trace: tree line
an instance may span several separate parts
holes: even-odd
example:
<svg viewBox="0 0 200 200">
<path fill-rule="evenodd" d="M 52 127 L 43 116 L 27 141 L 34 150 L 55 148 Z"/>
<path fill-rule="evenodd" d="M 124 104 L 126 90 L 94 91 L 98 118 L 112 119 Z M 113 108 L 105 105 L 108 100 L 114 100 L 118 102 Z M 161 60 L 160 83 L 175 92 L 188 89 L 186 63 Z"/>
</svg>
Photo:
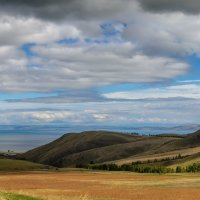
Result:
<svg viewBox="0 0 200 200">
<path fill-rule="evenodd" d="M 189 172 L 187 173 L 196 172 L 200 172 L 200 163 L 196 163 L 186 166 L 188 167 L 177 166 L 175 169 L 173 168 L 168 167 L 164 166 L 159 166 L 145 165 L 141 165 L 130 163 L 132 164 L 126 164 L 118 165 L 114 163 L 105 163 L 103 164 L 90 164 L 86 166 L 83 167 L 85 168 L 94 170 L 98 170 L 115 171 L 127 171 L 141 173 L 157 173 L 161 174 L 168 173 L 182 173 Z"/>
</svg>

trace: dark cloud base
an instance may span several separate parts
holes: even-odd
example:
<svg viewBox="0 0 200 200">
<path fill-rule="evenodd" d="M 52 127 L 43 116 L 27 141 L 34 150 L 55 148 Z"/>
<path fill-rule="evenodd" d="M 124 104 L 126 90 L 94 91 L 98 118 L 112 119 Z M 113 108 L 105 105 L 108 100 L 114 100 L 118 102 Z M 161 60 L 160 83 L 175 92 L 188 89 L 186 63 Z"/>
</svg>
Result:
<svg viewBox="0 0 200 200">
<path fill-rule="evenodd" d="M 98 19 L 101 17 L 109 18 L 114 13 L 119 13 L 126 9 L 131 4 L 135 1 L 125 0 L 119 0 L 111 1 L 101 0 L 103 1 L 95 0 L 39 0 L 0 0 L 0 12 L 10 13 L 13 15 L 32 16 L 43 19 L 48 20 L 63 20 L 67 18 L 72 19 L 79 19 L 84 20 L 93 18 Z"/>
<path fill-rule="evenodd" d="M 68 19 L 76 20 L 77 19 L 81 20 L 94 19 L 100 19 L 104 18 L 107 19 L 111 19 L 115 16 L 121 16 L 122 13 L 126 13 L 127 9 L 130 10 L 134 7 L 135 3 L 139 3 L 144 10 L 152 12 L 176 12 L 178 11 L 189 14 L 196 14 L 200 13 L 200 1 L 198 0 L 143 0 L 117 0 L 113 1 L 103 0 L 100 1 L 98 0 L 42 0 L 0 0 L 0 12 L 13 15 L 31 16 L 46 20 L 54 21 L 58 21 Z"/>
<path fill-rule="evenodd" d="M 192 14 L 196 14 L 200 13 L 200 1 L 198 0 L 141 0 L 139 1 L 143 9 L 154 12 L 174 12 L 179 11 L 185 13 Z"/>
</svg>

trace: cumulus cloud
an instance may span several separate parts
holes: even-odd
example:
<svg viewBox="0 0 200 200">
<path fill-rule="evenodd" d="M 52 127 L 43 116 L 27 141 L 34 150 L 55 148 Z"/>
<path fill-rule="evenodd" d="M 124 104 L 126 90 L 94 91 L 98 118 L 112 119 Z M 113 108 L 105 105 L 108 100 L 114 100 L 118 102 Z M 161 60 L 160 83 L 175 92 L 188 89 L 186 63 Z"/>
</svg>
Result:
<svg viewBox="0 0 200 200">
<path fill-rule="evenodd" d="M 45 111 L 41 112 L 43 111 L 38 112 L 40 111 L 36 112 L 30 112 L 24 113 L 24 115 L 32 118 L 32 119 L 44 122 L 49 122 L 62 120 L 66 120 L 66 119 L 74 116 L 74 113 L 72 112 L 59 112 L 53 111 L 55 112 Z"/>
<path fill-rule="evenodd" d="M 133 43 L 137 44 L 137 48 L 142 51 L 149 55 L 154 55 L 156 56 L 161 55 L 177 57 L 177 56 L 182 58 L 186 56 L 190 56 L 194 54 L 200 57 L 200 47 L 199 49 L 200 39 L 199 34 L 200 20 L 198 16 L 192 15 L 188 15 L 181 13 L 165 13 L 159 14 L 143 12 L 139 11 L 134 14 L 133 21 L 125 31 L 123 36 L 128 40 L 132 41 Z"/>
<path fill-rule="evenodd" d="M 63 122 L 68 123 L 68 121 L 72 121 L 75 122 L 76 120 L 76 114 L 75 112 L 65 111 L 6 111 L 8 112 L 4 112 L 0 115 L 0 119 L 1 123 L 6 124 L 13 124 L 11 123 L 19 124 L 24 122 L 25 123 L 29 124 L 34 123 L 32 124 L 39 123 L 43 124 L 52 122 L 54 123 Z M 4 114 L 4 119 L 3 117 Z"/>
<path fill-rule="evenodd" d="M 198 14 L 199 4 L 196 0 L 189 1 L 181 0 L 176 1 L 136 0 L 117 0 L 113 1 L 103 0 L 56 0 L 29 0 L 0 0 L 0 92 L 18 93 L 23 92 L 48 92 L 58 94 L 51 97 L 32 99 L 23 98 L 17 101 L 0 102 L 1 108 L 0 123 L 10 124 L 14 123 L 55 123 L 59 122 L 72 124 L 77 123 L 125 124 L 142 123 L 164 123 L 197 121 L 199 114 L 195 111 L 199 109 L 199 86 L 197 81 L 186 81 L 174 86 L 158 87 L 152 83 L 157 83 L 169 81 L 179 76 L 184 75 L 191 69 L 184 56 L 196 55 L 200 57 L 200 40 L 199 33 L 200 21 L 197 15 L 186 15 L 189 14 Z M 102 97 L 98 91 L 99 87 L 110 85 L 124 84 L 125 83 L 149 83 L 149 88 L 138 91 L 116 92 L 105 93 Z M 186 108 L 183 116 L 182 107 Z M 155 97 L 154 101 L 148 100 Z M 186 102 L 182 100 L 188 98 Z M 172 114 L 176 119 L 172 119 Z"/>
<path fill-rule="evenodd" d="M 36 43 L 43 44 L 59 40 L 60 38 L 71 37 L 75 38 L 77 37 L 81 37 L 81 31 L 75 26 L 69 23 L 67 24 L 60 24 L 59 26 L 55 24 L 50 22 L 46 22 L 33 18 L 18 17 L 5 15 L 1 15 L 0 20 L 0 46 L 15 46 L 17 47 L 24 44 L 25 43 Z"/>
<path fill-rule="evenodd" d="M 171 58 L 163 57 L 154 57 L 143 55 L 145 54 L 135 52 L 133 44 L 126 43 L 122 44 L 110 43 L 112 44 L 94 45 L 90 45 L 72 46 L 74 47 L 57 45 L 39 46 L 33 47 L 33 51 L 39 55 L 39 58 L 34 58 L 27 65 L 27 58 L 23 56 L 18 57 L 19 52 L 12 49 L 8 49 L 5 58 L 4 55 L 4 48 L 0 48 L 0 58 L 2 55 L 2 60 L 0 66 L 1 73 L 0 76 L 1 83 L 0 88 L 1 91 L 18 91 L 25 92 L 29 91 L 46 92 L 55 90 L 82 89 L 93 88 L 118 83 L 158 82 L 165 81 L 186 73 L 189 67 L 187 63 Z M 3 62 L 7 63 L 4 68 Z M 9 53 L 11 50 L 16 53 Z M 8 57 L 11 57 L 9 61 Z"/>
<path fill-rule="evenodd" d="M 178 11 L 191 14 L 199 14 L 200 12 L 200 2 L 197 0 L 160 0 L 139 0 L 139 3 L 140 1 L 142 7 L 146 10 L 148 10 L 154 12 L 167 12 L 165 11 L 171 12 Z"/>
</svg>

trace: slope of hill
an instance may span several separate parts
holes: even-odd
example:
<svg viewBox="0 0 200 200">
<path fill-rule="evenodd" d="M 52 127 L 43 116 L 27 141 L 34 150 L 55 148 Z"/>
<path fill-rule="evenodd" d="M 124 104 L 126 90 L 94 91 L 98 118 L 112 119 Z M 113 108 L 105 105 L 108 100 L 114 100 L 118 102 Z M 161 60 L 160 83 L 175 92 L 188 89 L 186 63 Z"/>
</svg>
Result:
<svg viewBox="0 0 200 200">
<path fill-rule="evenodd" d="M 41 164 L 25 161 L 21 160 L 5 159 L 0 159 L 0 171 L 29 171 L 36 170 L 47 169 L 47 166 Z"/>
<path fill-rule="evenodd" d="M 193 164 L 194 163 L 200 163 L 200 152 L 189 156 L 182 159 L 177 160 L 179 161 L 174 161 L 167 163 L 166 164 L 171 167 L 175 167 L 174 168 L 178 166 L 186 167 Z"/>
<path fill-rule="evenodd" d="M 154 153 L 158 153 L 163 152 L 176 150 L 181 149 L 191 148 L 200 146 L 200 130 L 197 131 L 191 134 L 185 135 L 187 136 L 180 140 L 173 140 L 170 142 L 160 147 L 160 148 L 153 152 Z"/>
<path fill-rule="evenodd" d="M 117 160 L 135 155 L 139 155 L 144 153 L 148 154 L 148 152 L 158 149 L 162 146 L 176 140 L 182 140 L 182 138 L 167 137 L 147 136 L 142 136 L 134 135 L 103 131 L 92 131 L 88 132 L 84 132 L 77 134 L 65 134 L 60 138 L 48 144 L 32 150 L 25 153 L 20 156 L 31 161 L 61 167 L 73 167 L 82 164 L 88 164 L 91 162 L 104 162 Z"/>
<path fill-rule="evenodd" d="M 149 154 L 145 155 L 143 154 L 131 156 L 130 157 L 118 160 L 115 161 L 115 163 L 120 165 L 122 164 L 134 162 L 140 161 L 141 162 L 150 162 L 150 161 L 154 163 L 155 159 L 159 161 L 158 162 L 161 160 L 169 160 L 167 159 L 168 157 L 170 161 L 171 159 L 172 160 L 180 155 L 181 156 L 181 160 L 179 157 L 179 161 L 181 161 L 185 162 L 186 159 L 187 161 L 194 158 L 193 156 L 199 153 L 200 151 L 200 145 L 199 147 L 189 148 L 176 150 L 164 152 L 162 153 Z M 171 163 L 165 162 L 163 162 L 165 166 L 166 165 L 171 165 Z M 178 164 L 178 160 L 176 159 L 172 162 L 177 162 Z M 200 160 L 200 157 L 199 158 Z"/>
</svg>

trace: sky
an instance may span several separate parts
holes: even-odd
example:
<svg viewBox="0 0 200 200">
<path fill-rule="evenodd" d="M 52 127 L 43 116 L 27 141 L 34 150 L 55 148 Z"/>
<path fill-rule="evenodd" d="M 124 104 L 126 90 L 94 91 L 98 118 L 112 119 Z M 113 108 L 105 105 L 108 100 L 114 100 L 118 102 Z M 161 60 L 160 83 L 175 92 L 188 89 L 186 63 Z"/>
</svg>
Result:
<svg viewBox="0 0 200 200">
<path fill-rule="evenodd" d="M 199 124 L 200 112 L 200 68 L 200 0 L 116 0 L 112 1 L 102 0 L 0 0 L 0 125 L 37 125 L 44 124 L 71 125 L 126 126 Z"/>
</svg>

